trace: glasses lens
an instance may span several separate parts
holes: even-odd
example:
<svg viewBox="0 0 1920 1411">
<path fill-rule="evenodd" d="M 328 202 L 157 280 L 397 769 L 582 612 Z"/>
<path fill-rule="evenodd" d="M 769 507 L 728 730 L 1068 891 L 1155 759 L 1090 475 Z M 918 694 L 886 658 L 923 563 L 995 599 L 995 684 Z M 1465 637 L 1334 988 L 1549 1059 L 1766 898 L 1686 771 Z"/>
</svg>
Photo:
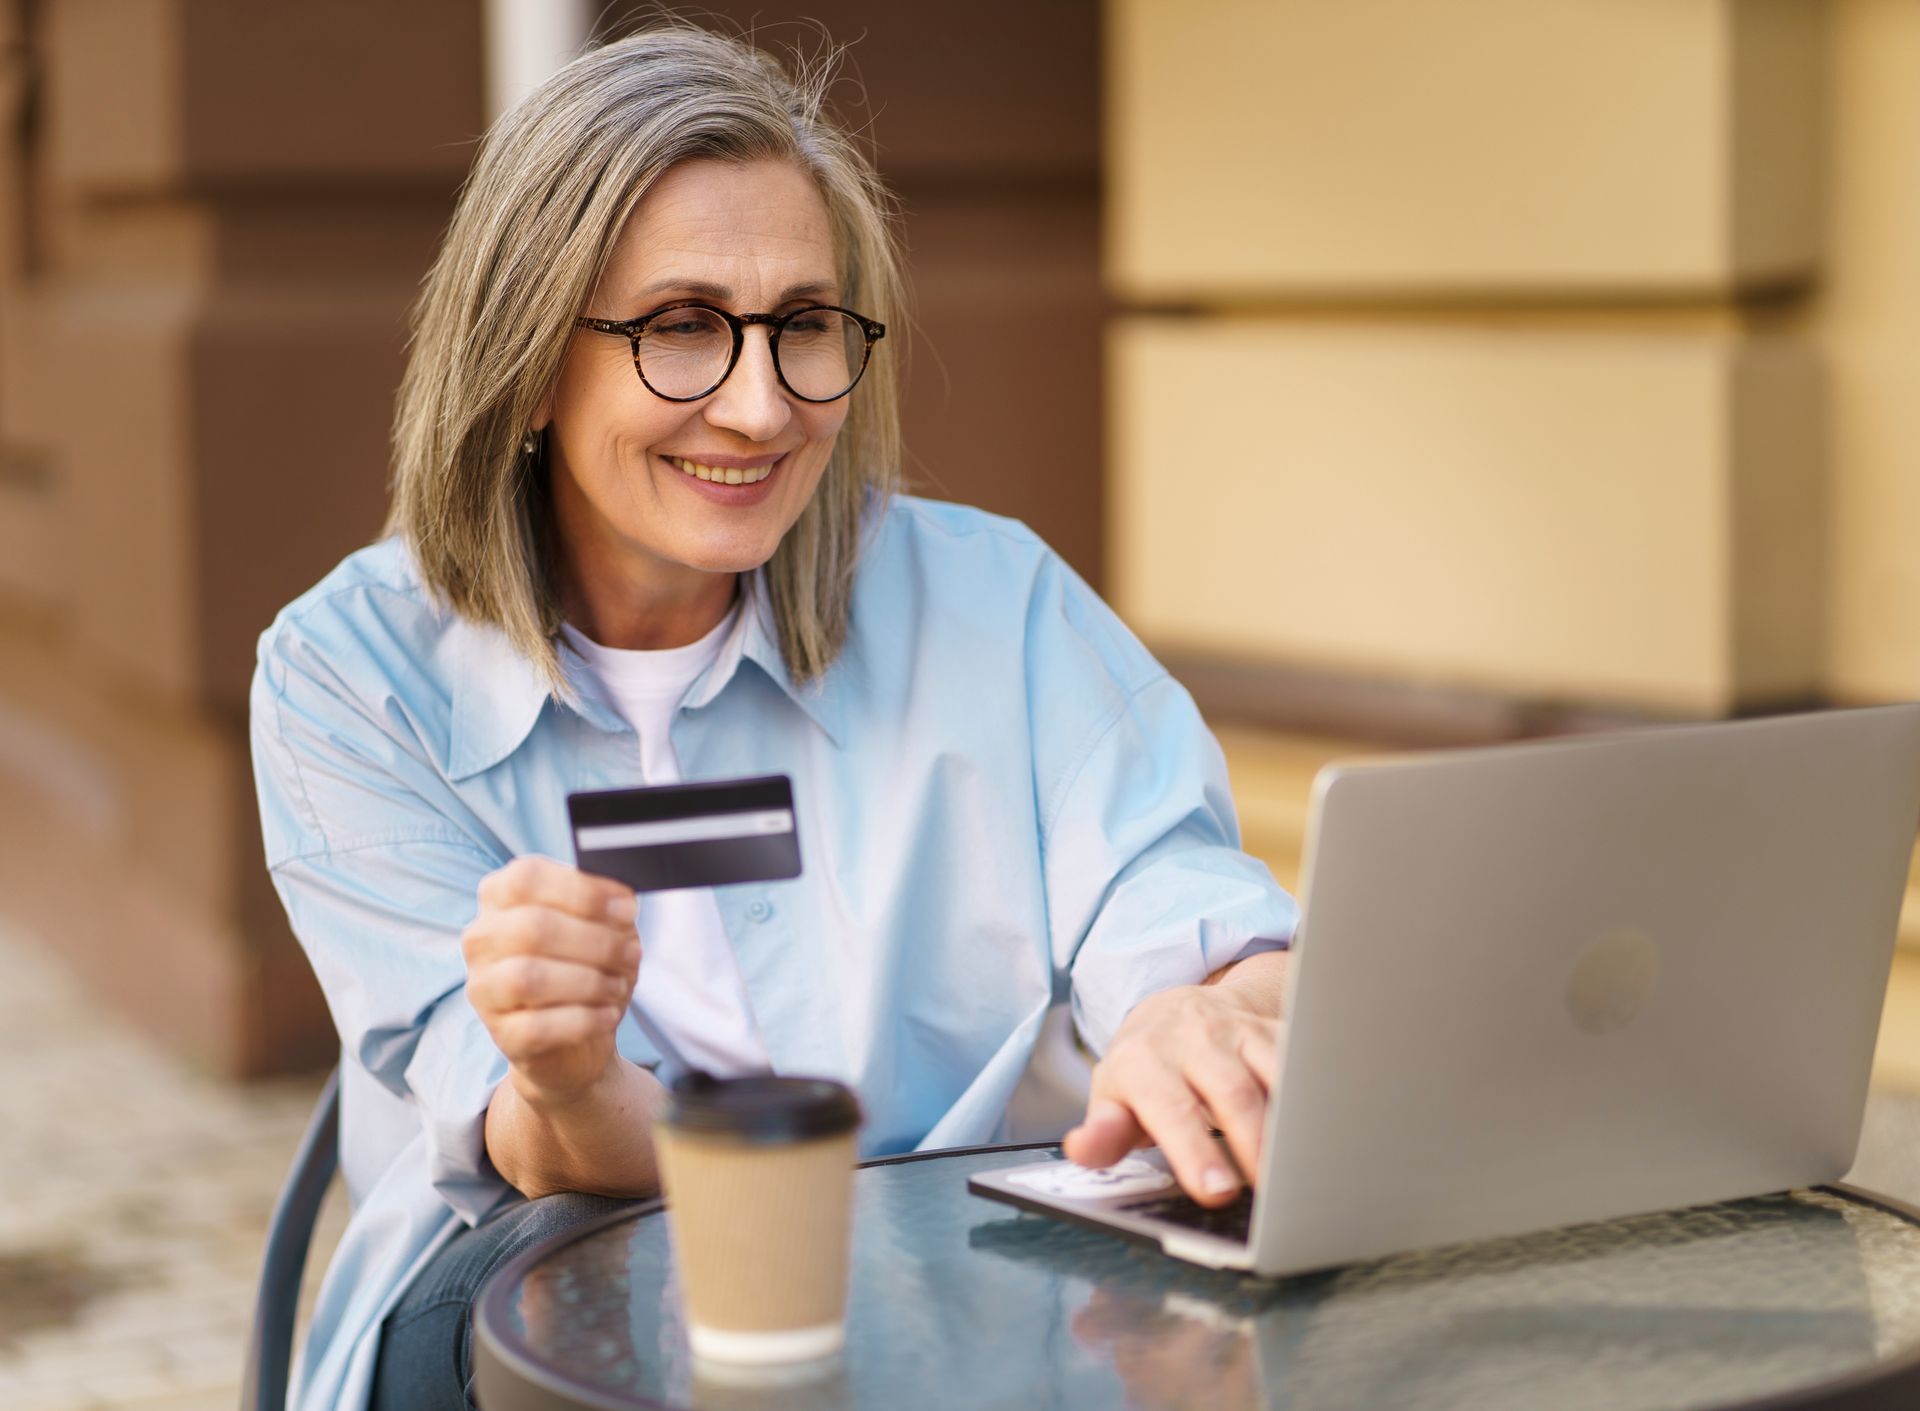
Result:
<svg viewBox="0 0 1920 1411">
<path fill-rule="evenodd" d="M 697 308 L 667 310 L 647 324 L 637 343 L 637 359 L 641 376 L 650 387 L 665 397 L 695 398 L 714 388 L 726 373 L 733 346 L 730 328 L 715 312 Z"/>
<path fill-rule="evenodd" d="M 865 331 L 855 319 L 837 310 L 803 310 L 789 319 L 780 330 L 777 348 L 778 365 L 789 386 L 801 397 L 816 400 L 831 400 L 848 391 L 863 369 L 867 341 Z"/>
</svg>

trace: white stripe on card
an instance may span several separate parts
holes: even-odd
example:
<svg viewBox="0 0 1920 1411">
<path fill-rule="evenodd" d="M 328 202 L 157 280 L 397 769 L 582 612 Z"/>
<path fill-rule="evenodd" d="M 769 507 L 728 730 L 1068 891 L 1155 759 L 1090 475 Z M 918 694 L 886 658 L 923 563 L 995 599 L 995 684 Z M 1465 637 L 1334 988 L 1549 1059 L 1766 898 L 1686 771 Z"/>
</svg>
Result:
<svg viewBox="0 0 1920 1411">
<path fill-rule="evenodd" d="M 577 845 L 582 852 L 631 847 L 755 837 L 793 832 L 794 824 L 791 810 L 779 809 L 582 827 L 577 830 Z"/>
</svg>

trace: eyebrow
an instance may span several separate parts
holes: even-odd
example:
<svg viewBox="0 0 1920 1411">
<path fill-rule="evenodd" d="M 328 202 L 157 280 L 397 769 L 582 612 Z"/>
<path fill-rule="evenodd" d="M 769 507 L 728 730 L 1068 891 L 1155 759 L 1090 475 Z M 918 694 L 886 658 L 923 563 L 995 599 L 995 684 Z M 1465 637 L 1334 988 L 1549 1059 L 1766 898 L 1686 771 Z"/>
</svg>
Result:
<svg viewBox="0 0 1920 1411">
<path fill-rule="evenodd" d="M 650 284 L 635 292 L 632 296 L 637 303 L 668 292 L 683 292 L 719 303 L 728 303 L 735 297 L 732 288 L 705 281 L 676 278 L 667 278 Z M 775 302 L 775 307 L 799 299 L 834 293 L 838 284 L 829 280 L 815 280 L 800 283 L 786 288 Z"/>
</svg>

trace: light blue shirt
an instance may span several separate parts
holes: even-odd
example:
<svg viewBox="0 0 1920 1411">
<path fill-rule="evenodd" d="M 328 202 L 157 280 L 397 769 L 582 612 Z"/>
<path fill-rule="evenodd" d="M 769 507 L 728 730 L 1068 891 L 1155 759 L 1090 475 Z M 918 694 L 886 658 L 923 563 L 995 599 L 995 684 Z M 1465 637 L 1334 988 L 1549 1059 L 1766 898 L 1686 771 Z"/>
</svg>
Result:
<svg viewBox="0 0 1920 1411">
<path fill-rule="evenodd" d="M 995 1141 L 1050 1005 L 1068 1000 L 1080 1034 L 1097 1054 L 1137 1001 L 1291 936 L 1298 911 L 1264 866 L 1241 851 L 1222 755 L 1189 698 L 1085 584 L 1024 526 L 970 509 L 899 496 L 877 518 L 858 570 L 846 649 L 820 681 L 797 687 L 784 669 L 763 592 L 748 592 L 744 624 L 683 701 L 671 737 L 687 779 L 790 774 L 804 871 L 798 880 L 718 889 L 720 915 L 775 1071 L 835 1076 L 856 1088 L 866 1113 L 865 1156 Z M 393 539 L 354 553 L 263 633 L 251 700 L 252 739 L 268 867 L 342 1035 L 342 1170 L 354 1211 L 319 1296 L 294 1396 L 309 1411 L 365 1405 L 382 1320 L 423 1264 L 460 1227 L 517 1198 L 484 1155 L 483 1113 L 507 1066 L 466 999 L 460 939 L 484 876 L 520 853 L 571 859 L 566 793 L 639 783 L 636 738 L 577 657 L 565 657 L 579 702 L 561 705 L 500 633 L 436 608 L 403 544 Z M 620 1052 L 643 1066 L 660 1062 L 630 1014 L 617 1032 Z"/>
</svg>

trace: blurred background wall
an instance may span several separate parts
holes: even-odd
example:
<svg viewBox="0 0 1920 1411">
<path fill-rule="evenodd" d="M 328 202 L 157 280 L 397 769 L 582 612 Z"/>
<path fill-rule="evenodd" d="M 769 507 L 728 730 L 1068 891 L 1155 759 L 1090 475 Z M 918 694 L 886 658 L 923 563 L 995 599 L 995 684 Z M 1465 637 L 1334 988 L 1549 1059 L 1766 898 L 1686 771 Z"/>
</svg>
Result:
<svg viewBox="0 0 1920 1411">
<path fill-rule="evenodd" d="M 1112 70 L 1106 272 L 1126 310 L 1109 333 L 1115 583 L 1123 610 L 1153 639 L 1259 670 L 1268 664 L 1522 700 L 1701 715 L 1816 698 L 1831 685 L 1822 648 L 1829 564 L 1825 377 L 1806 320 L 1830 260 L 1822 211 L 1831 123 L 1824 30 L 1835 8 L 1818 0 L 1695 0 L 1659 5 L 1601 0 L 1167 4 L 1117 0 L 1107 9 Z"/>
<path fill-rule="evenodd" d="M 327 1021 L 261 867 L 244 716 L 255 638 L 281 604 L 379 526 L 388 410 L 399 370 L 403 314 L 431 255 L 482 122 L 480 21 L 473 5 L 340 0 L 318 5 L 262 5 L 186 0 L 17 0 L 0 7 L 5 49 L 0 306 L 0 906 L 86 974 L 104 1002 L 216 1070 L 244 1074 L 328 1057 Z"/>
<path fill-rule="evenodd" d="M 1603 722 L 1920 696 L 1920 426 L 1909 412 L 1920 366 L 1920 7 L 1907 0 L 1074 0 L 913 5 L 813 0 L 804 10 L 855 51 L 841 100 L 901 195 L 918 299 L 906 426 L 915 487 L 1027 518 L 1107 593 L 1220 722 L 1389 742 L 1499 738 Z M 0 19 L 0 910 L 66 956 L 108 1005 L 218 1072 L 248 1074 L 328 1059 L 331 1030 L 260 865 L 243 718 L 253 639 L 280 606 L 378 529 L 405 315 L 487 117 L 488 44 L 510 2 L 339 0 L 291 7 L 209 0 L 9 0 Z M 779 45 L 808 37 L 761 5 L 709 4 Z"/>
</svg>

